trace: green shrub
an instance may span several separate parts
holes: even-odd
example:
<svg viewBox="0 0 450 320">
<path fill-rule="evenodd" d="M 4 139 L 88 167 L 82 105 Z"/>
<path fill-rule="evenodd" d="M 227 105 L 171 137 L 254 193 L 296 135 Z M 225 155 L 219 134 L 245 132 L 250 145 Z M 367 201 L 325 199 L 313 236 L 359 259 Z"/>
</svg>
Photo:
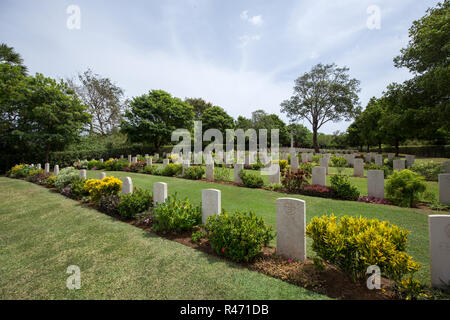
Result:
<svg viewBox="0 0 450 320">
<path fill-rule="evenodd" d="M 149 165 L 144 168 L 143 172 L 147 174 L 155 175 L 159 176 L 162 175 L 162 166 L 157 166 L 159 165 L 151 164 L 153 165 Z"/>
<path fill-rule="evenodd" d="M 95 160 L 93 160 L 88 162 L 88 169 L 90 170 L 94 168 L 98 169 L 102 169 L 104 168 L 104 164 L 99 161 Z"/>
<path fill-rule="evenodd" d="M 279 191 L 283 190 L 283 184 L 279 183 L 271 183 L 273 184 L 269 184 L 265 187 L 269 190 L 272 191 Z"/>
<path fill-rule="evenodd" d="M 41 169 L 35 174 L 28 177 L 28 181 L 41 185 L 45 185 L 46 184 L 46 180 L 53 174 L 49 173 L 44 173 L 46 172 L 42 169 Z"/>
<path fill-rule="evenodd" d="M 206 237 L 205 233 L 201 231 L 197 231 L 193 232 L 191 236 L 192 242 L 196 243 L 200 242 L 200 240 Z"/>
<path fill-rule="evenodd" d="M 331 167 L 343 168 L 347 166 L 347 161 L 345 157 L 337 156 L 332 156 L 331 159 Z"/>
<path fill-rule="evenodd" d="M 317 255 L 325 261 L 335 266 L 340 270 L 349 275 L 354 279 L 365 277 L 367 268 L 372 265 L 377 265 L 380 269 L 382 274 L 396 281 L 400 281 L 404 276 L 419 270 L 420 266 L 406 252 L 408 231 L 391 224 L 387 221 L 371 220 L 360 217 L 359 218 L 344 216 L 338 221 L 338 217 L 332 216 L 313 217 L 306 229 L 306 235 L 313 240 L 312 248 Z"/>
<path fill-rule="evenodd" d="M 127 219 L 131 219 L 135 218 L 137 214 L 141 213 L 148 210 L 152 206 L 153 198 L 151 192 L 147 190 L 141 189 L 135 189 L 133 193 L 126 194 L 121 196 L 120 201 L 117 208 L 118 212 L 122 217 Z"/>
<path fill-rule="evenodd" d="M 315 165 L 311 162 L 306 162 L 308 163 L 300 163 L 299 165 L 299 169 L 307 171 L 311 174 L 312 174 L 312 169 L 314 166 Z"/>
<path fill-rule="evenodd" d="M 399 171 L 394 172 L 389 178 L 386 183 L 386 195 L 388 200 L 397 205 L 401 206 L 410 207 L 414 207 L 418 200 L 420 194 L 426 190 L 426 185 L 423 178 L 416 173 L 410 170 L 406 169 L 405 170 Z"/>
<path fill-rule="evenodd" d="M 57 176 L 51 175 L 46 179 L 46 182 L 45 182 L 48 187 L 53 188 L 55 187 L 55 183 L 56 177 Z"/>
<path fill-rule="evenodd" d="M 199 166 L 192 166 L 184 169 L 184 177 L 188 179 L 196 180 L 200 180 L 203 176 L 205 172 L 205 170 L 203 167 Z"/>
<path fill-rule="evenodd" d="M 266 225 L 263 218 L 257 216 L 252 212 L 237 212 L 230 214 L 224 212 L 219 215 L 215 215 L 208 217 L 206 227 L 207 234 L 212 247 L 218 255 L 224 256 L 238 262 L 243 261 L 250 261 L 261 251 L 262 247 L 268 244 L 274 237 L 271 226 Z"/>
<path fill-rule="evenodd" d="M 172 176 L 181 175 L 182 173 L 182 166 L 181 164 L 169 163 L 163 168 L 161 174 L 164 176 Z"/>
<path fill-rule="evenodd" d="M 201 224 L 202 214 L 200 206 L 196 206 L 190 202 L 187 198 L 184 200 L 178 200 L 175 194 L 174 196 L 169 196 L 166 202 L 159 204 L 154 210 L 154 214 L 155 222 L 153 226 L 156 231 L 167 232 L 179 232 L 189 230 L 196 226 Z"/>
<path fill-rule="evenodd" d="M 241 170 L 239 174 L 239 176 L 241 179 L 244 185 L 249 188 L 259 188 L 263 186 L 264 184 L 262 177 L 256 174 L 247 172 L 245 170 Z"/>
<path fill-rule="evenodd" d="M 383 166 L 377 165 L 373 163 L 367 163 L 363 165 L 366 170 L 383 170 L 384 172 L 384 176 L 387 177 L 392 173 L 392 171 L 388 166 L 384 165 Z"/>
<path fill-rule="evenodd" d="M 82 161 L 78 161 L 74 163 L 73 162 L 73 167 L 77 168 L 78 169 L 88 169 L 88 161 L 86 160 L 80 160 Z"/>
<path fill-rule="evenodd" d="M 132 163 L 129 167 L 131 172 L 139 173 L 143 171 L 146 165 L 146 161 L 138 161 L 134 163 Z"/>
<path fill-rule="evenodd" d="M 302 188 L 304 185 L 308 184 L 308 180 L 311 176 L 311 174 L 307 171 L 301 169 L 297 170 L 298 171 L 288 173 L 283 179 L 282 182 L 283 187 L 290 192 L 299 192 Z"/>
<path fill-rule="evenodd" d="M 128 160 L 122 159 L 115 161 L 113 165 L 112 166 L 112 170 L 115 171 L 122 171 L 126 168 L 128 168 L 130 164 L 129 164 Z"/>
<path fill-rule="evenodd" d="M 75 179 L 79 177 L 79 171 L 76 169 L 72 167 L 69 167 L 62 169 L 56 177 L 55 182 L 55 187 L 60 191 L 61 191 L 66 187 L 70 185 Z"/>
<path fill-rule="evenodd" d="M 231 170 L 230 170 L 224 166 L 220 167 L 215 167 L 214 170 L 214 180 L 217 181 L 230 181 L 230 176 Z"/>
<path fill-rule="evenodd" d="M 360 193 L 357 188 L 357 187 L 352 185 L 347 176 L 343 175 L 334 175 L 330 177 L 331 187 L 334 191 L 335 196 L 340 199 L 349 200 L 358 200 Z"/>
<path fill-rule="evenodd" d="M 85 190 L 84 186 L 85 182 L 85 180 L 78 177 L 76 177 L 71 183 L 71 193 L 74 198 L 79 200 L 89 196 L 89 192 Z"/>
<path fill-rule="evenodd" d="M 31 171 L 35 170 L 33 169 L 35 168 L 30 166 L 30 165 L 25 164 L 21 164 L 13 167 L 10 172 L 10 176 L 14 178 L 25 178 L 29 176 Z"/>
<path fill-rule="evenodd" d="M 321 159 L 320 155 L 313 155 L 312 158 L 312 162 L 320 163 L 320 157 Z"/>
<path fill-rule="evenodd" d="M 118 209 L 121 198 L 119 195 L 112 195 L 108 196 L 102 196 L 98 203 L 99 209 L 100 211 L 110 215 L 120 214 L 119 213 Z"/>
<path fill-rule="evenodd" d="M 442 164 L 432 161 L 428 161 L 426 162 L 418 162 L 411 166 L 410 170 L 415 172 L 419 174 L 429 181 L 438 181 L 438 175 L 444 172 L 442 168 Z"/>
</svg>

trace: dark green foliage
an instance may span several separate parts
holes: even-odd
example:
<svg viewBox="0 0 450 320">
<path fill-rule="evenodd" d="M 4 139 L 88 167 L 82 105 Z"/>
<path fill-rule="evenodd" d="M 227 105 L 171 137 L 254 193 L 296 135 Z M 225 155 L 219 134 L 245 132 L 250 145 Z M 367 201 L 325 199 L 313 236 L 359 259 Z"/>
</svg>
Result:
<svg viewBox="0 0 450 320">
<path fill-rule="evenodd" d="M 224 256 L 238 262 L 243 261 L 250 261 L 261 251 L 262 247 L 268 244 L 274 237 L 271 226 L 266 225 L 263 218 L 257 216 L 252 212 L 241 212 L 237 211 L 231 214 L 223 213 L 219 215 L 210 216 L 207 220 L 206 229 L 211 245 L 218 255 Z"/>
<path fill-rule="evenodd" d="M 295 193 L 300 192 L 300 191 L 304 185 L 308 184 L 308 179 L 312 176 L 309 172 L 305 170 L 299 169 L 298 171 L 286 173 L 288 174 L 283 178 L 282 183 L 283 186 L 287 191 Z"/>
<path fill-rule="evenodd" d="M 201 224 L 202 214 L 200 206 L 196 206 L 190 202 L 187 198 L 184 200 L 178 200 L 175 194 L 174 196 L 169 196 L 166 202 L 159 204 L 154 210 L 154 214 L 155 222 L 153 226 L 155 230 L 163 232 L 180 232 L 190 230 L 194 227 Z"/>
<path fill-rule="evenodd" d="M 190 166 L 192 167 L 185 168 L 184 171 L 184 177 L 188 179 L 196 180 L 200 180 L 203 176 L 205 172 L 205 170 L 203 167 L 199 166 Z"/>
<path fill-rule="evenodd" d="M 331 187 L 334 191 L 334 194 L 336 198 L 347 200 L 358 200 L 360 194 L 356 186 L 353 186 L 350 182 L 348 177 L 343 175 L 334 175 L 330 177 Z"/>
<path fill-rule="evenodd" d="M 172 176 L 181 175 L 182 173 L 182 166 L 181 164 L 169 163 L 163 169 L 162 168 L 161 175 L 166 176 Z"/>
<path fill-rule="evenodd" d="M 118 209 L 121 198 L 119 195 L 111 195 L 109 196 L 102 196 L 98 204 L 99 208 L 99 210 L 109 215 L 114 215 L 119 213 Z"/>
<path fill-rule="evenodd" d="M 420 194 L 426 190 L 426 185 L 423 180 L 425 180 L 421 176 L 410 170 L 406 169 L 401 171 L 395 171 L 389 178 L 386 183 L 386 196 L 388 200 L 397 205 L 402 206 L 410 207 L 414 207 L 418 200 Z"/>
<path fill-rule="evenodd" d="M 153 200 L 152 194 L 150 191 L 142 189 L 135 189 L 133 193 L 122 195 L 117 209 L 119 213 L 122 217 L 127 219 L 131 219 L 135 218 L 137 214 L 141 213 L 147 210 L 152 206 Z"/>
<path fill-rule="evenodd" d="M 258 175 L 253 173 L 247 172 L 245 170 L 241 170 L 239 174 L 239 176 L 241 179 L 244 185 L 249 188 L 259 188 L 263 186 L 264 182 L 261 176 Z"/>
</svg>

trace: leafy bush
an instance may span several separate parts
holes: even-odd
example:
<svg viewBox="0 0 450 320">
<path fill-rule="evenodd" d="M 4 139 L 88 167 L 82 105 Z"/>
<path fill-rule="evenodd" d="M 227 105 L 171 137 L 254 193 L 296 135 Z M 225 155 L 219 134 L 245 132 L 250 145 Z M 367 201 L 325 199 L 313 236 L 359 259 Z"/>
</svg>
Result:
<svg viewBox="0 0 450 320">
<path fill-rule="evenodd" d="M 306 171 L 308 171 L 311 175 L 312 173 L 312 169 L 314 166 L 315 165 L 311 162 L 306 162 L 308 163 L 300 163 L 299 165 L 299 169 Z"/>
<path fill-rule="evenodd" d="M 66 187 L 70 185 L 75 179 L 79 177 L 79 171 L 76 169 L 72 167 L 69 167 L 62 169 L 56 177 L 55 182 L 55 187 L 60 191 L 61 191 Z"/>
<path fill-rule="evenodd" d="M 365 163 L 364 166 L 365 169 L 368 170 L 383 170 L 384 172 L 384 176 L 387 177 L 392 173 L 392 168 L 391 170 L 388 166 L 384 165 L 383 166 L 377 165 L 373 163 Z"/>
<path fill-rule="evenodd" d="M 324 186 L 316 184 L 312 184 L 310 185 L 306 185 L 301 189 L 300 193 L 305 195 L 317 197 L 329 198 L 333 198 L 334 196 L 334 191 L 331 187 L 327 186 Z"/>
<path fill-rule="evenodd" d="M 28 165 L 24 164 L 21 164 L 14 166 L 11 170 L 10 176 L 14 178 L 25 178 L 29 176 L 30 171 L 34 170 L 34 168 Z"/>
<path fill-rule="evenodd" d="M 71 188 L 72 187 L 68 186 L 64 188 L 60 191 L 62 195 L 70 198 L 72 197 Z"/>
<path fill-rule="evenodd" d="M 224 166 L 220 167 L 215 167 L 214 170 L 214 177 L 215 181 L 229 181 L 230 179 L 230 170 Z"/>
<path fill-rule="evenodd" d="M 154 210 L 155 222 L 153 226 L 155 230 L 163 232 L 178 232 L 190 230 L 195 226 L 200 225 L 202 217 L 201 207 L 193 205 L 187 198 L 184 200 L 178 200 L 175 194 L 174 196 L 169 196 L 166 202 L 159 204 Z"/>
<path fill-rule="evenodd" d="M 122 187 L 122 181 L 116 178 L 111 176 L 112 177 L 106 177 L 101 180 L 93 179 L 86 180 L 84 185 L 84 189 L 88 192 L 90 196 L 90 200 L 94 202 L 98 202 L 102 196 L 108 196 L 117 194 L 121 191 Z"/>
<path fill-rule="evenodd" d="M 130 171 L 138 173 L 143 171 L 145 166 L 146 166 L 146 161 L 137 161 L 139 162 L 132 163 L 130 166 Z"/>
<path fill-rule="evenodd" d="M 109 215 L 112 215 L 119 214 L 118 207 L 121 200 L 121 197 L 118 195 L 111 195 L 109 196 L 102 196 L 98 203 L 99 209 L 100 211 L 105 213 Z"/>
<path fill-rule="evenodd" d="M 369 220 L 361 217 L 357 218 L 345 216 L 338 221 L 337 217 L 331 216 L 314 217 L 306 229 L 306 235 L 313 239 L 312 248 L 319 257 L 356 279 L 365 277 L 367 268 L 371 265 L 377 265 L 383 274 L 396 281 L 400 281 L 404 275 L 418 271 L 420 267 L 406 252 L 408 231 L 400 228 L 385 221 Z"/>
<path fill-rule="evenodd" d="M 115 161 L 113 165 L 112 166 L 112 170 L 115 171 L 124 171 L 125 168 L 129 168 L 129 164 L 127 160 L 123 159 L 122 159 Z"/>
<path fill-rule="evenodd" d="M 319 155 L 313 155 L 312 158 L 312 162 L 320 163 L 320 160 L 321 156 Z"/>
<path fill-rule="evenodd" d="M 274 237 L 271 226 L 266 225 L 263 218 L 257 216 L 252 212 L 237 212 L 230 214 L 224 212 L 219 215 L 215 215 L 208 217 L 206 227 L 207 234 L 212 247 L 218 255 L 224 256 L 238 262 L 243 261 L 250 261 L 259 253 L 263 246 L 267 245 Z"/>
<path fill-rule="evenodd" d="M 50 175 L 46 180 L 45 184 L 49 187 L 54 189 L 55 185 L 56 176 L 52 175 Z"/>
<path fill-rule="evenodd" d="M 418 162 L 411 166 L 410 170 L 419 174 L 429 181 L 438 181 L 438 175 L 444 172 L 441 164 L 433 161 L 428 161 L 426 162 Z"/>
<path fill-rule="evenodd" d="M 272 191 L 278 191 L 283 190 L 283 184 L 279 183 L 271 183 L 273 184 L 269 184 L 265 187 L 269 190 Z"/>
<path fill-rule="evenodd" d="M 141 189 L 135 189 L 133 193 L 126 194 L 121 196 L 120 202 L 117 209 L 120 215 L 124 218 L 131 219 L 135 218 L 137 214 L 141 213 L 148 210 L 152 206 L 153 198 L 151 192 L 147 190 Z"/>
<path fill-rule="evenodd" d="M 421 298 L 429 298 L 429 296 L 425 294 L 425 288 L 419 281 L 412 278 L 412 276 L 410 276 L 404 279 L 403 279 L 394 285 L 394 289 L 400 298 L 406 300 L 417 300 Z"/>
<path fill-rule="evenodd" d="M 337 156 L 332 156 L 331 159 L 331 165 L 332 167 L 336 167 L 339 174 L 341 174 L 344 169 L 347 165 L 347 161 L 345 157 Z"/>
<path fill-rule="evenodd" d="M 89 192 L 86 191 L 84 187 L 85 183 L 85 180 L 78 177 L 76 177 L 71 183 L 71 193 L 73 198 L 78 199 L 82 199 L 88 196 L 89 196 Z"/>
<path fill-rule="evenodd" d="M 241 179 L 244 185 L 249 188 L 259 188 L 263 186 L 264 182 L 261 176 L 258 175 L 253 173 L 250 173 L 244 170 L 240 170 L 239 176 Z"/>
<path fill-rule="evenodd" d="M 359 202 L 373 203 L 376 204 L 393 205 L 392 204 L 391 202 L 386 200 L 387 199 L 379 198 L 364 196 L 360 196 L 358 199 Z"/>
<path fill-rule="evenodd" d="M 206 237 L 205 233 L 201 231 L 197 231 L 193 232 L 191 236 L 192 242 L 196 243 L 200 242 L 200 240 Z"/>
<path fill-rule="evenodd" d="M 344 175 L 334 175 L 330 177 L 331 187 L 334 191 L 335 196 L 340 199 L 349 200 L 358 200 L 360 193 L 357 188 L 357 187 L 352 185 L 350 182 L 348 177 Z"/>
<path fill-rule="evenodd" d="M 82 161 L 77 161 L 73 163 L 73 167 L 77 168 L 78 169 L 88 169 L 88 161 L 86 160 L 80 160 Z"/>
<path fill-rule="evenodd" d="M 145 167 L 143 171 L 144 173 L 154 175 L 158 175 L 158 176 L 162 175 L 162 167 L 154 164 L 153 164 Z"/>
<path fill-rule="evenodd" d="M 98 169 L 102 169 L 104 168 L 104 164 L 99 161 L 95 160 L 93 160 L 88 162 L 88 169 L 90 170 L 95 168 Z"/>
<path fill-rule="evenodd" d="M 386 196 L 388 200 L 397 205 L 402 206 L 406 206 L 413 207 L 417 203 L 420 194 L 426 190 L 426 185 L 423 178 L 416 173 L 410 170 L 406 169 L 405 170 L 399 171 L 394 172 L 389 178 L 386 183 Z"/>
<path fill-rule="evenodd" d="M 28 178 L 28 181 L 41 185 L 45 185 L 46 184 L 46 180 L 53 174 L 49 173 L 44 173 L 46 172 L 42 169 L 40 170 L 38 170 L 34 175 L 30 175 Z"/>
<path fill-rule="evenodd" d="M 168 163 L 163 169 L 161 173 L 164 176 L 172 176 L 181 175 L 182 173 L 182 165 L 180 164 L 172 163 Z"/>
<path fill-rule="evenodd" d="M 311 176 L 311 174 L 307 171 L 301 169 L 297 170 L 298 171 L 288 173 L 283 179 L 282 182 L 283 187 L 290 192 L 300 192 L 301 188 L 305 185 L 308 184 L 308 180 Z"/>
<path fill-rule="evenodd" d="M 200 180 L 203 176 L 205 172 L 205 170 L 203 167 L 199 166 L 192 166 L 184 169 L 184 177 L 188 179 L 196 180 Z"/>
</svg>

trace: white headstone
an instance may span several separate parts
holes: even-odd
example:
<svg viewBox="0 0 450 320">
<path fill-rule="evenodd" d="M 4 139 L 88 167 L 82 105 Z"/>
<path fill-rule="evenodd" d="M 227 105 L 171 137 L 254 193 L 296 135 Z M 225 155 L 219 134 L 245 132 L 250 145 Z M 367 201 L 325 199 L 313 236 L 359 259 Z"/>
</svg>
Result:
<svg viewBox="0 0 450 320">
<path fill-rule="evenodd" d="M 305 201 L 292 198 L 278 198 L 276 205 L 277 210 L 276 215 L 277 243 L 277 254 L 287 258 L 295 259 L 304 262 L 306 259 L 306 240 L 305 236 L 306 220 L 306 208 Z"/>
<path fill-rule="evenodd" d="M 323 156 L 325 157 L 320 158 L 320 167 L 322 167 L 326 169 L 326 174 L 328 174 L 328 166 L 329 160 L 327 156 Z"/>
<path fill-rule="evenodd" d="M 378 154 L 376 154 L 375 157 L 375 164 L 381 166 L 383 165 L 383 159 L 382 155 Z"/>
<path fill-rule="evenodd" d="M 368 196 L 380 199 L 384 199 L 384 171 L 382 170 L 368 170 L 367 173 L 367 184 Z"/>
<path fill-rule="evenodd" d="M 272 164 L 271 168 L 272 172 L 271 173 L 268 177 L 269 184 L 280 184 L 281 182 L 280 172 L 280 168 L 279 164 Z"/>
<path fill-rule="evenodd" d="M 302 153 L 302 162 L 304 163 L 308 162 L 308 157 L 309 159 L 308 154 L 309 153 L 304 153 L 306 152 Z"/>
<path fill-rule="evenodd" d="M 444 288 L 450 284 L 450 215 L 428 215 L 429 224 L 430 252 L 431 282 L 433 287 Z"/>
<path fill-rule="evenodd" d="M 363 159 L 357 158 L 353 160 L 354 176 L 361 177 L 365 176 L 364 175 L 364 163 Z"/>
<path fill-rule="evenodd" d="M 446 162 L 442 163 L 442 169 L 444 173 L 450 173 L 450 161 L 444 161 Z"/>
<path fill-rule="evenodd" d="M 132 179 L 129 177 L 124 177 L 122 181 L 122 195 L 129 194 L 129 193 L 133 193 L 133 186 Z"/>
<path fill-rule="evenodd" d="M 292 152 L 291 153 L 291 171 L 293 172 L 298 170 L 299 166 L 299 160 L 296 152 L 294 151 Z"/>
<path fill-rule="evenodd" d="M 163 167 L 164 167 L 169 164 L 169 159 L 163 159 Z"/>
<path fill-rule="evenodd" d="M 50 171 L 50 167 L 49 163 L 45 163 L 45 173 L 49 173 Z"/>
<path fill-rule="evenodd" d="M 388 153 L 388 160 L 390 160 L 394 158 L 395 157 L 395 153 Z"/>
<path fill-rule="evenodd" d="M 132 163 L 132 156 L 130 155 L 128 155 L 128 162 L 131 163 Z"/>
<path fill-rule="evenodd" d="M 394 172 L 395 170 L 400 171 L 405 169 L 405 160 L 403 159 L 396 159 L 394 160 L 393 161 L 393 168 Z"/>
<path fill-rule="evenodd" d="M 439 195 L 439 202 L 445 204 L 450 205 L 450 173 L 445 173 L 447 174 L 440 174 L 438 175 Z"/>
<path fill-rule="evenodd" d="M 221 192 L 220 190 L 212 189 L 206 189 L 202 190 L 202 223 L 206 225 L 207 218 L 212 215 L 221 213 Z"/>
<path fill-rule="evenodd" d="M 312 168 L 312 184 L 316 185 L 320 185 L 325 186 L 326 184 L 326 168 L 319 166 L 317 166 Z"/>
<path fill-rule="evenodd" d="M 54 168 L 54 175 L 58 175 L 59 173 L 59 165 L 55 165 Z"/>
<path fill-rule="evenodd" d="M 84 169 L 83 169 L 79 171 L 79 177 L 82 179 L 86 179 L 87 175 L 87 171 Z"/>
<path fill-rule="evenodd" d="M 155 208 L 158 203 L 163 203 L 166 201 L 168 194 L 168 188 L 167 183 L 160 182 L 156 182 L 155 184 L 154 182 L 154 191 L 153 193 L 154 201 Z"/>
<path fill-rule="evenodd" d="M 98 178 L 99 180 L 103 180 L 106 176 L 106 173 L 104 172 L 100 172 Z"/>
<path fill-rule="evenodd" d="M 37 170 L 41 170 L 41 165 L 39 162 L 36 167 Z"/>
<path fill-rule="evenodd" d="M 239 176 L 240 171 L 244 169 L 244 168 L 243 164 L 237 163 L 235 163 L 234 166 L 234 182 L 238 184 L 242 184 L 242 181 L 240 177 Z"/>
<path fill-rule="evenodd" d="M 207 181 L 214 181 L 214 162 L 211 163 L 206 165 L 206 177 Z"/>
<path fill-rule="evenodd" d="M 133 164 L 138 162 L 137 159 L 137 157 L 132 157 L 132 159 L 131 163 Z"/>
<path fill-rule="evenodd" d="M 406 165 L 408 168 L 412 166 L 414 164 L 415 160 L 415 156 L 413 155 L 406 155 Z"/>
<path fill-rule="evenodd" d="M 152 165 L 152 158 L 151 157 L 147 157 L 146 160 L 146 165 L 148 166 Z"/>
</svg>

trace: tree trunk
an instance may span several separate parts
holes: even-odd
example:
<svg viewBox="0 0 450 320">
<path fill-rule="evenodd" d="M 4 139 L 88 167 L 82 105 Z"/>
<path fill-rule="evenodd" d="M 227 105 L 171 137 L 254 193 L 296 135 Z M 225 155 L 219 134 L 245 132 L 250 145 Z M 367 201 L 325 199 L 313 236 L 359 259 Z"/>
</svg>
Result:
<svg viewBox="0 0 450 320">
<path fill-rule="evenodd" d="M 395 151 L 397 158 L 399 155 L 399 142 L 396 138 L 395 143 Z"/>
<path fill-rule="evenodd" d="M 370 147 L 371 146 L 367 145 L 367 152 L 370 152 Z"/>
<path fill-rule="evenodd" d="M 313 147 L 316 153 L 320 152 L 319 151 L 319 147 L 317 143 L 317 130 L 316 126 L 313 126 Z"/>
<path fill-rule="evenodd" d="M 50 146 L 48 143 L 46 146 L 46 150 L 45 163 L 48 163 L 49 161 Z"/>
<path fill-rule="evenodd" d="M 382 145 L 380 141 L 379 143 L 379 147 L 378 150 L 379 148 L 378 153 L 381 154 L 382 154 L 382 149 L 381 145 Z"/>
</svg>

